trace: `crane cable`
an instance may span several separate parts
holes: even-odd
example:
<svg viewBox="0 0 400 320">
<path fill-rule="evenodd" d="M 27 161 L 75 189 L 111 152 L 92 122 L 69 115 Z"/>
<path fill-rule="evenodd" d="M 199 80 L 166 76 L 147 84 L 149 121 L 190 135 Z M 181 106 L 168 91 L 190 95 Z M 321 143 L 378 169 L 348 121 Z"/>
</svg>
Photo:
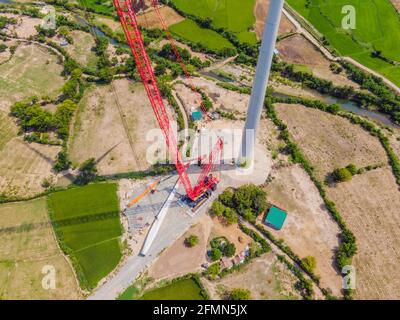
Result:
<svg viewBox="0 0 400 320">
<path fill-rule="evenodd" d="M 161 13 L 158 6 L 158 0 L 151 0 L 151 3 L 163 29 L 171 45 L 174 52 L 175 56 L 179 63 L 185 75 L 185 76 L 189 83 L 188 85 L 196 95 L 200 96 L 200 107 L 206 116 L 206 118 L 211 119 L 211 117 L 208 113 L 204 104 L 203 99 L 200 93 L 194 84 L 191 78 L 190 73 L 187 68 L 179 52 L 179 50 L 175 42 Z"/>
</svg>

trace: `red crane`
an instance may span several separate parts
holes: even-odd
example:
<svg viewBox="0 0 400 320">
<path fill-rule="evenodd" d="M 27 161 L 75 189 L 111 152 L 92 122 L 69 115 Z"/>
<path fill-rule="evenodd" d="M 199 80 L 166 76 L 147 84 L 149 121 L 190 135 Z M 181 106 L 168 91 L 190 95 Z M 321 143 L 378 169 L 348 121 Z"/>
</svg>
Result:
<svg viewBox="0 0 400 320">
<path fill-rule="evenodd" d="M 115 7 L 125 34 L 128 44 L 130 47 L 138 70 L 157 120 L 160 127 L 182 183 L 186 191 L 188 198 L 194 201 L 196 200 L 209 189 L 214 189 L 219 180 L 210 173 L 214 166 L 217 159 L 219 159 L 223 146 L 223 142 L 220 137 L 210 155 L 209 153 L 208 163 L 204 164 L 196 185 L 192 187 L 185 165 L 177 145 L 177 141 L 173 132 L 157 83 L 152 66 L 146 51 L 140 29 L 136 19 L 136 15 L 132 6 L 131 0 L 113 0 L 114 6 Z"/>
</svg>

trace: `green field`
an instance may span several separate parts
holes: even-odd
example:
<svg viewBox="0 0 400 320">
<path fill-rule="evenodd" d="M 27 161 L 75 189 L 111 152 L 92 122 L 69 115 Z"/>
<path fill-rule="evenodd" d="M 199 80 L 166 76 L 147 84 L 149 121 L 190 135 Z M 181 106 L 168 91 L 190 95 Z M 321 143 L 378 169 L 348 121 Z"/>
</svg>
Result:
<svg viewBox="0 0 400 320">
<path fill-rule="evenodd" d="M 173 0 L 173 2 L 181 11 L 203 18 L 211 18 L 215 27 L 221 27 L 234 32 L 238 34 L 238 39 L 244 42 L 256 43 L 256 39 L 255 34 L 248 31 L 255 25 L 255 18 L 253 12 L 255 6 L 256 0 L 204 0 L 200 1 L 184 0 Z"/>
<path fill-rule="evenodd" d="M 107 14 L 111 14 L 115 13 L 115 10 L 113 6 L 112 1 L 108 0 L 77 0 L 78 4 L 83 7 L 90 9 L 98 13 Z"/>
<path fill-rule="evenodd" d="M 179 280 L 169 285 L 146 292 L 139 300 L 205 300 L 201 294 L 201 289 L 197 283 L 193 279 L 189 279 L 185 279 Z"/>
<path fill-rule="evenodd" d="M 117 185 L 110 183 L 102 183 L 100 184 L 93 184 L 83 187 L 68 190 L 51 194 L 48 199 L 48 203 L 52 219 L 54 225 L 62 247 L 66 253 L 70 255 L 72 260 L 77 264 L 76 269 L 82 285 L 91 288 L 95 287 L 99 280 L 105 276 L 116 267 L 121 258 L 120 237 L 122 233 L 119 217 L 119 209 L 117 195 Z"/>
<path fill-rule="evenodd" d="M 220 50 L 224 48 L 234 48 L 233 44 L 214 31 L 207 29 L 200 28 L 196 23 L 189 19 L 186 19 L 181 22 L 172 26 L 168 29 L 174 34 L 184 39 L 192 42 L 199 43 L 211 49 L 216 50 Z"/>
<path fill-rule="evenodd" d="M 382 74 L 395 83 L 400 87 L 400 66 L 395 66 L 381 59 L 371 57 L 372 51 L 381 51 L 382 56 L 395 61 L 400 61 L 400 21 L 399 16 L 389 0 L 310 0 L 288 0 L 289 5 L 307 19 L 320 33 L 324 35 L 332 46 L 338 51 L 341 56 L 349 56 L 368 67 Z M 342 29 L 342 20 L 345 15 L 341 13 L 344 5 L 351 5 L 355 7 L 356 11 L 356 30 L 346 30 Z M 307 7 L 306 3 L 311 3 Z"/>
</svg>

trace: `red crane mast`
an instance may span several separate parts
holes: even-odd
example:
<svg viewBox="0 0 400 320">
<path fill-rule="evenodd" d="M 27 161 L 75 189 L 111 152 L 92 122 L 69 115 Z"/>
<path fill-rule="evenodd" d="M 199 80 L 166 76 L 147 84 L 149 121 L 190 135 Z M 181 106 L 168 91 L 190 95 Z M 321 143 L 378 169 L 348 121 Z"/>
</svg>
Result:
<svg viewBox="0 0 400 320">
<path fill-rule="evenodd" d="M 208 163 L 204 165 L 196 186 L 192 187 L 186 168 L 177 145 L 177 141 L 173 132 L 157 83 L 152 66 L 146 51 L 140 29 L 136 19 L 136 15 L 132 6 L 131 0 L 113 0 L 114 6 L 115 7 L 125 34 L 128 44 L 130 47 L 139 73 L 146 90 L 149 99 L 159 125 L 162 131 L 171 155 L 174 162 L 181 181 L 186 191 L 187 195 L 191 200 L 195 200 L 209 188 L 218 183 L 217 178 L 208 175 L 214 166 L 214 162 L 218 159 L 223 147 L 223 140 L 219 138 L 213 150 L 209 155 Z"/>
</svg>

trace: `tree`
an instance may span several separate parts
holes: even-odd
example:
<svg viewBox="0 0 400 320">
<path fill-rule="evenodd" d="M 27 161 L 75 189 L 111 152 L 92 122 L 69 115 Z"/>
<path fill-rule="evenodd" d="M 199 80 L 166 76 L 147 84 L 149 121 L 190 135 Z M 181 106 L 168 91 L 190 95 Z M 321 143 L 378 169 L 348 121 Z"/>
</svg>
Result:
<svg viewBox="0 0 400 320">
<path fill-rule="evenodd" d="M 199 240 L 197 236 L 195 235 L 191 235 L 185 239 L 185 242 L 186 246 L 190 247 L 194 247 L 197 244 Z"/>
<path fill-rule="evenodd" d="M 69 130 L 69 126 L 70 120 L 73 114 L 77 107 L 77 106 L 73 101 L 69 100 L 65 100 L 65 101 L 57 106 L 57 108 L 56 112 L 54 116 L 54 120 L 55 124 L 57 127 L 58 134 L 60 138 L 65 139 L 67 138 Z"/>
<path fill-rule="evenodd" d="M 207 274 L 214 277 L 218 275 L 220 271 L 220 264 L 218 263 L 214 263 L 209 266 L 207 270 Z"/>
<path fill-rule="evenodd" d="M 211 213 L 217 216 L 222 216 L 224 213 L 226 208 L 221 202 L 217 200 L 218 201 L 214 201 L 211 208 Z"/>
<path fill-rule="evenodd" d="M 316 261 L 315 257 L 311 256 L 307 256 L 301 260 L 301 264 L 303 268 L 307 271 L 311 273 L 315 270 L 316 266 Z"/>
<path fill-rule="evenodd" d="M 243 214 L 243 218 L 248 221 L 254 223 L 256 219 L 256 216 L 251 208 L 249 208 L 245 210 Z"/>
<path fill-rule="evenodd" d="M 222 255 L 222 252 L 217 248 L 215 248 L 211 250 L 210 255 L 212 261 L 216 261 L 220 259 Z"/>
<path fill-rule="evenodd" d="M 69 79 L 64 85 L 62 89 L 63 93 L 67 99 L 74 99 L 77 93 L 78 87 L 78 83 L 77 79 L 73 78 Z M 76 70 L 75 68 L 74 70 Z"/>
<path fill-rule="evenodd" d="M 234 195 L 231 189 L 229 188 L 227 188 L 223 193 L 218 196 L 218 200 L 224 205 L 229 207 L 233 207 L 234 206 L 233 197 Z"/>
<path fill-rule="evenodd" d="M 238 215 L 237 215 L 236 211 L 228 207 L 226 207 L 224 211 L 223 216 L 224 216 L 226 220 L 229 225 L 232 224 L 237 223 L 238 219 Z"/>
<path fill-rule="evenodd" d="M 80 166 L 79 170 L 79 174 L 75 181 L 75 183 L 79 185 L 83 185 L 87 184 L 95 179 L 97 174 L 97 170 L 95 160 L 94 158 L 91 158 L 87 160 Z"/>
<path fill-rule="evenodd" d="M 266 209 L 267 205 L 266 199 L 266 195 L 265 191 L 258 187 L 252 184 L 250 184 L 239 187 L 234 194 L 233 200 L 235 207 L 239 213 L 239 214 L 243 215 L 246 209 L 250 208 L 253 209 L 255 215 L 257 216 L 262 213 Z"/>
<path fill-rule="evenodd" d="M 236 288 L 232 290 L 230 294 L 230 300 L 250 300 L 251 298 L 251 292 L 248 290 L 246 289 Z"/>
<path fill-rule="evenodd" d="M 230 257 L 234 256 L 235 252 L 236 252 L 236 248 L 234 244 L 230 242 L 228 242 L 228 244 L 227 242 L 223 248 L 223 254 L 228 257 Z"/>
<path fill-rule="evenodd" d="M 62 170 L 67 170 L 70 166 L 71 162 L 69 161 L 67 153 L 65 149 L 64 149 L 58 153 L 56 161 L 54 165 L 54 170 L 57 172 L 64 171 Z"/>
</svg>

